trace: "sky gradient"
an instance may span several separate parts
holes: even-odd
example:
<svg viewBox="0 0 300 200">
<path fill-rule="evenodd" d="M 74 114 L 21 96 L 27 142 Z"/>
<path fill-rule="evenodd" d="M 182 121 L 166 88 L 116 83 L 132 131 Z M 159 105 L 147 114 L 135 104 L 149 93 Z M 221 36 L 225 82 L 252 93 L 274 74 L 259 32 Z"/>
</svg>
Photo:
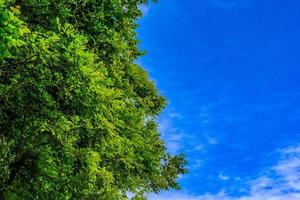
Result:
<svg viewBox="0 0 300 200">
<path fill-rule="evenodd" d="M 141 7 L 145 16 L 139 21 L 138 36 L 141 41 L 141 48 L 147 50 L 147 54 L 138 61 L 149 73 L 162 94 L 166 96 L 169 102 L 168 106 L 159 118 L 159 130 L 168 148 L 173 154 L 181 152 L 185 153 L 188 161 L 189 174 L 182 176 L 179 181 L 183 190 L 179 191 L 164 192 L 158 195 L 151 195 L 151 200 L 284 200 L 300 200 L 300 80 L 299 56 L 300 48 L 300 1 L 258 0 L 161 0 L 159 3 Z"/>
</svg>

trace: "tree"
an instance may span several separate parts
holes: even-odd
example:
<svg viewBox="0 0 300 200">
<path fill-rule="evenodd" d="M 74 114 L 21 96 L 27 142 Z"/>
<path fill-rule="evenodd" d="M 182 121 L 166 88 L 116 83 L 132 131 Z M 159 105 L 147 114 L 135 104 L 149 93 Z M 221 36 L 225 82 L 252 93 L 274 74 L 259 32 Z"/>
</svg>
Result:
<svg viewBox="0 0 300 200">
<path fill-rule="evenodd" d="M 148 79 L 147 73 L 134 61 L 144 54 L 138 47 L 135 29 L 137 27 L 136 20 L 142 15 L 138 5 L 148 2 L 142 0 L 0 0 L 0 176 L 0 199 L 101 199 L 106 200 L 129 199 L 128 194 L 134 199 L 145 199 L 146 193 L 179 188 L 175 178 L 187 171 L 184 167 L 186 163 L 182 155 L 171 155 L 167 152 L 164 144 L 157 130 L 156 118 L 165 106 L 165 98 L 159 94 L 152 81 Z"/>
</svg>

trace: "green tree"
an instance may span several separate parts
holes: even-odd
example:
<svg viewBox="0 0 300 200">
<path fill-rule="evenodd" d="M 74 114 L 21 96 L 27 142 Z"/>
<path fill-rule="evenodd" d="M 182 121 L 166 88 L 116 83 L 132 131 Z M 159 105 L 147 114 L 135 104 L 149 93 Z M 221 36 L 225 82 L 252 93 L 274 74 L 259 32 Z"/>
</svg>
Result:
<svg viewBox="0 0 300 200">
<path fill-rule="evenodd" d="M 106 200 L 129 199 L 128 194 L 134 199 L 145 199 L 146 193 L 179 188 L 175 178 L 186 172 L 184 166 L 186 162 L 181 154 L 173 156 L 168 153 L 157 129 L 156 117 L 165 106 L 165 99 L 159 94 L 152 81 L 148 79 L 147 73 L 134 61 L 144 54 L 139 49 L 135 30 L 137 26 L 136 21 L 142 14 L 138 7 L 147 0 L 0 0 L 0 199 L 95 199 Z"/>
</svg>

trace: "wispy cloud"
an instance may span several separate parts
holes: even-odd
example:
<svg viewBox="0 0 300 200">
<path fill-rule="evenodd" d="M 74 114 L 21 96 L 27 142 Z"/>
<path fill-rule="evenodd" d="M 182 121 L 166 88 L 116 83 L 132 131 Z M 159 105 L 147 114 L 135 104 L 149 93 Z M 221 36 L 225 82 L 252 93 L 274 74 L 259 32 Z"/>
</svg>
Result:
<svg viewBox="0 0 300 200">
<path fill-rule="evenodd" d="M 203 152 L 208 149 L 209 146 L 214 146 L 219 144 L 219 138 L 215 137 L 213 133 L 209 124 L 207 124 L 207 127 L 203 127 L 203 131 L 206 133 L 202 133 L 196 137 L 182 129 L 180 127 L 177 123 L 186 119 L 180 112 L 167 111 L 159 118 L 158 123 L 159 125 L 158 130 L 162 135 L 162 139 L 165 141 L 167 148 L 172 154 L 176 154 L 183 151 L 188 152 L 194 151 Z"/>
<path fill-rule="evenodd" d="M 177 112 L 166 112 L 159 120 L 159 125 L 158 129 L 162 136 L 166 144 L 167 148 L 171 153 L 176 154 L 182 149 L 183 149 L 185 144 L 184 143 L 186 135 L 184 134 L 182 130 L 178 129 L 174 122 L 177 118 L 178 119 L 182 118 L 181 114 Z"/>
<path fill-rule="evenodd" d="M 186 193 L 182 192 L 183 193 L 178 192 L 175 192 L 171 193 L 164 193 L 158 196 L 154 195 L 150 196 L 150 200 L 232 200 L 232 199 L 225 196 L 227 195 L 223 193 L 225 192 L 220 192 L 219 194 L 211 195 L 212 194 L 207 194 L 199 196 Z"/>
<path fill-rule="evenodd" d="M 202 167 L 204 163 L 204 161 L 200 159 L 197 159 L 193 160 L 193 161 L 189 167 L 190 170 L 193 170 L 198 169 Z"/>
<path fill-rule="evenodd" d="M 300 146 L 295 146 L 297 147 L 293 147 L 281 150 L 280 159 L 276 165 L 265 171 L 257 178 L 253 180 L 249 181 L 245 184 L 244 188 L 239 188 L 242 190 L 247 190 L 247 195 L 236 197 L 231 196 L 226 193 L 226 188 L 220 192 L 216 194 L 194 195 L 187 192 L 166 192 L 159 195 L 151 195 L 150 198 L 152 200 L 288 200 L 286 199 L 295 200 L 300 200 Z M 221 174 L 219 179 L 226 180 L 230 178 Z"/>
<path fill-rule="evenodd" d="M 139 7 L 139 8 L 143 14 L 144 16 L 148 14 L 150 10 L 150 6 L 145 4 L 141 4 Z"/>
<path fill-rule="evenodd" d="M 230 179 L 230 177 L 223 174 L 219 174 L 219 179 L 223 181 L 226 181 Z"/>
</svg>

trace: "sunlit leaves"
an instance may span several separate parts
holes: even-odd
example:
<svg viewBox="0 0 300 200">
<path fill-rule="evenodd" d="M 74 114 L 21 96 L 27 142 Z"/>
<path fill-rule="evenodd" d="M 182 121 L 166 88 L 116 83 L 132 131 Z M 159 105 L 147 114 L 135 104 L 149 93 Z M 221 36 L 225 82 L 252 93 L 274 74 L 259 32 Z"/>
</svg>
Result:
<svg viewBox="0 0 300 200">
<path fill-rule="evenodd" d="M 178 188 L 176 180 L 179 174 L 185 173 L 183 155 L 173 156 L 168 154 L 157 130 L 156 117 L 165 105 L 165 99 L 159 93 L 145 71 L 134 62 L 143 53 L 138 48 L 138 41 L 135 36 L 136 20 L 142 14 L 137 7 L 146 1 L 108 0 L 103 1 L 77 0 L 50 1 L 46 0 L 2 1 L 0 3 L 0 165 L 0 199 L 101 199 L 106 200 L 129 199 L 126 194 L 131 193 L 134 199 L 144 199 L 147 192 L 158 192 L 163 189 Z"/>
</svg>

